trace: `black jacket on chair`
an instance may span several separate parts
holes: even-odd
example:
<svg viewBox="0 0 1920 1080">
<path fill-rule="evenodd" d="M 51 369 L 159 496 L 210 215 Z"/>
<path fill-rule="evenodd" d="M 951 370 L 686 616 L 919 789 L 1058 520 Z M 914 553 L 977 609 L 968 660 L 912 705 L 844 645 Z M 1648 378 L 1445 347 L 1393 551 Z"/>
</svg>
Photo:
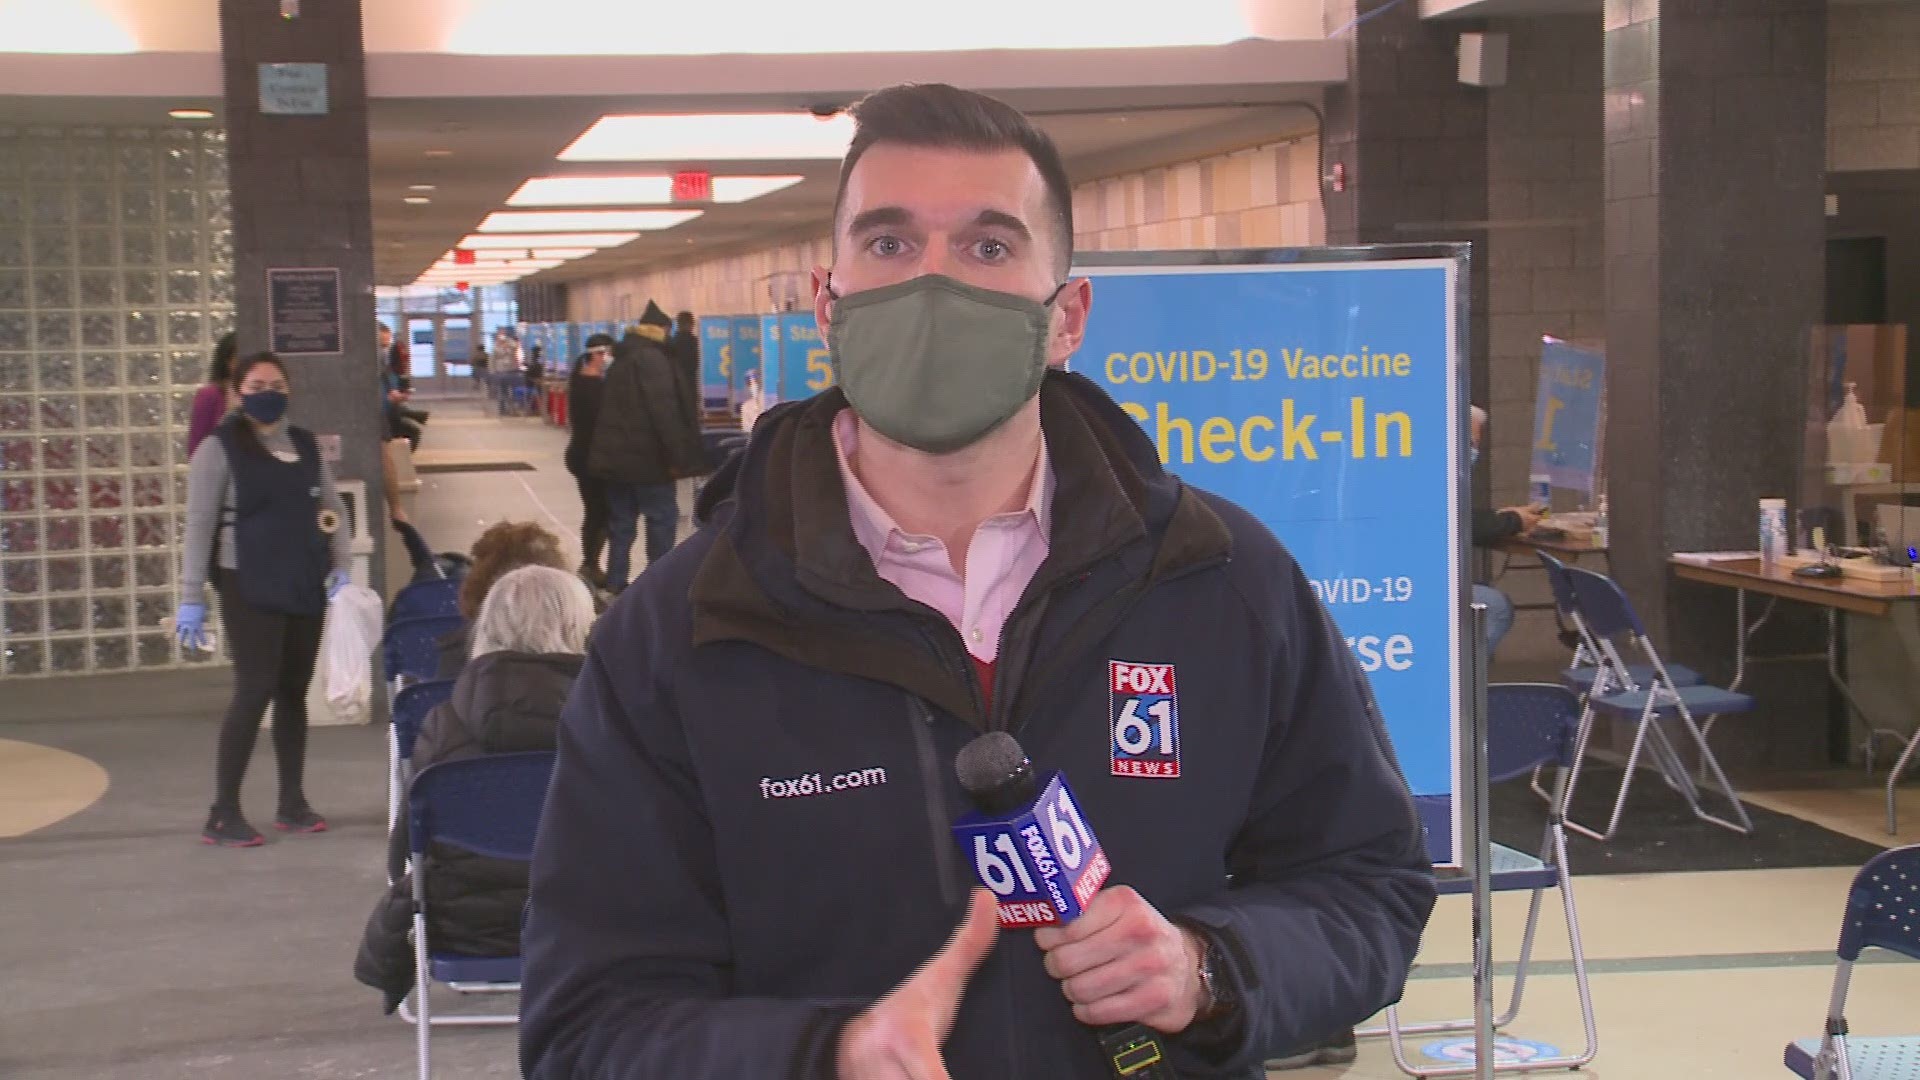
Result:
<svg viewBox="0 0 1920 1080">
<path fill-rule="evenodd" d="M 495 652 L 473 658 L 461 675 L 448 702 L 434 709 L 423 722 L 412 758 L 416 774 L 433 764 L 489 754 L 554 750 L 559 717 L 584 658 L 578 655 Z M 512 956 L 519 952 L 521 918 L 528 890 L 526 865 L 445 849 L 428 853 L 433 870 L 427 877 L 428 936 L 435 950 L 484 957 Z M 396 882 L 370 915 L 353 971 L 360 982 L 384 991 L 386 1012 L 391 1012 L 413 987 L 415 972 L 408 935 L 412 918 L 411 879 L 402 874 L 408 855 L 408 832 L 404 815 L 396 825 L 390 843 L 389 860 Z"/>
</svg>

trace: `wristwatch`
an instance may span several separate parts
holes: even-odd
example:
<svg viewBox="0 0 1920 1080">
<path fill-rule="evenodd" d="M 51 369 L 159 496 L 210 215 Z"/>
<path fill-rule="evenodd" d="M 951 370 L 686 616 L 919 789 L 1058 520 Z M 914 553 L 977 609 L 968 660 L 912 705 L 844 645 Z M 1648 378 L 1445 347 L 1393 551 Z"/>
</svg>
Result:
<svg viewBox="0 0 1920 1080">
<path fill-rule="evenodd" d="M 1219 946 L 1212 935 L 1195 931 L 1201 945 L 1198 967 L 1198 977 L 1202 987 L 1204 1000 L 1195 1020 L 1200 1021 L 1212 1019 L 1229 1011 L 1233 1005 L 1228 983 L 1223 973 L 1224 964 Z"/>
</svg>

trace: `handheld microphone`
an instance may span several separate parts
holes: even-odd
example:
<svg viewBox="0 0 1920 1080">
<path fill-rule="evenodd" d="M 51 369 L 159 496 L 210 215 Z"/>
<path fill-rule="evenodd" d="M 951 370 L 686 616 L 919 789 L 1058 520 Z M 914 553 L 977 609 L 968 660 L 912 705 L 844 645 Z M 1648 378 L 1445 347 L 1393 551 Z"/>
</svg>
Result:
<svg viewBox="0 0 1920 1080">
<path fill-rule="evenodd" d="M 999 925 L 1005 930 L 1067 924 L 1080 915 L 1112 872 L 1109 861 L 1083 817 L 1063 776 L 1056 770 L 1038 776 L 1023 749 L 1010 734 L 995 731 L 980 735 L 959 752 L 955 772 L 976 808 L 953 825 L 951 832 L 982 883 L 997 896 Z M 1095 1029 L 1115 1077 L 1125 1080 L 1172 1080 L 1158 1032 L 1136 1023 Z"/>
</svg>

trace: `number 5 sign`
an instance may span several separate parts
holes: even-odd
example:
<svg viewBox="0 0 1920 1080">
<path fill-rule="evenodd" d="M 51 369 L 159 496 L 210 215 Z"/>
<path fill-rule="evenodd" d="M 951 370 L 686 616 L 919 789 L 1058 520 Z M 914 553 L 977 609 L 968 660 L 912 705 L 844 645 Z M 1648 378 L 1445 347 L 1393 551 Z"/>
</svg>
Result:
<svg viewBox="0 0 1920 1080">
<path fill-rule="evenodd" d="M 1110 661 L 1111 774 L 1118 776 L 1170 778 L 1180 777 L 1179 730 L 1174 666 L 1170 664 L 1144 664 Z"/>
</svg>

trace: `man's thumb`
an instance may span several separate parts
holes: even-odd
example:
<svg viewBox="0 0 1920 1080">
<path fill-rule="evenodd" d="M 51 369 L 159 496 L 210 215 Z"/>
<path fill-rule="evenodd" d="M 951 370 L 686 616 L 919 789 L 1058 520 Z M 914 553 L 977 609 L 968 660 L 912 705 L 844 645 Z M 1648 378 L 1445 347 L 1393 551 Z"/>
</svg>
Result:
<svg viewBox="0 0 1920 1080">
<path fill-rule="evenodd" d="M 930 993 L 957 1006 L 968 980 L 993 947 L 998 932 L 997 903 L 991 891 L 976 888 L 973 892 L 967 913 L 945 947 L 930 960 L 921 972 L 921 979 Z"/>
</svg>

